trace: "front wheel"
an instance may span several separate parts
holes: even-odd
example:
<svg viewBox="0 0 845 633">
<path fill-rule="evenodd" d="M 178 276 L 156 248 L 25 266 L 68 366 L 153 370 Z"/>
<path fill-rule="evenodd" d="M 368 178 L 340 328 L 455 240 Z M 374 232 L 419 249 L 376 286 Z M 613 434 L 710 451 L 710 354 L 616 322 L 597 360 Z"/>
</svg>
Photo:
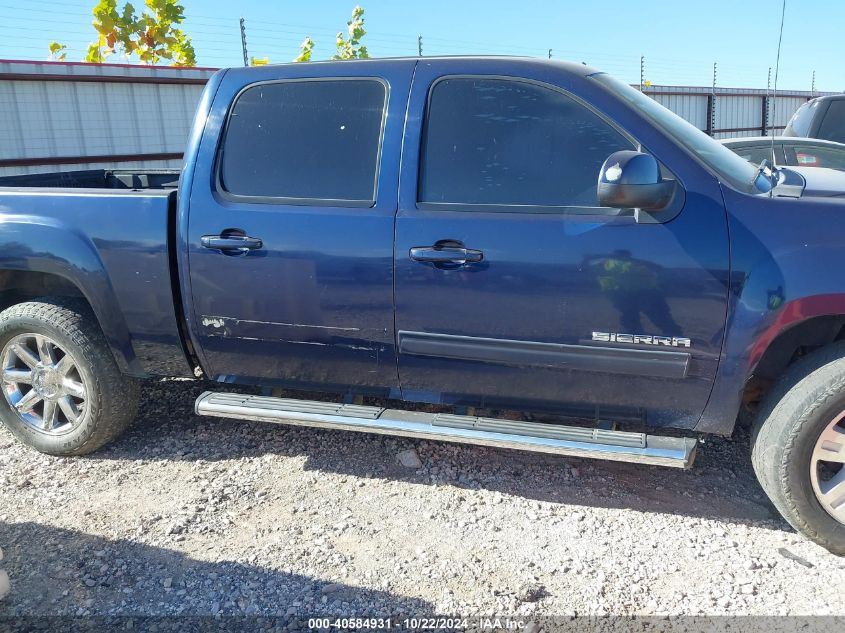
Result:
<svg viewBox="0 0 845 633">
<path fill-rule="evenodd" d="M 15 305 L 0 313 L 0 355 L 3 395 L 0 399 L 0 421 L 23 443 L 43 453 L 61 456 L 81 455 L 94 451 L 122 433 L 136 415 L 139 396 L 139 383 L 120 372 L 93 314 L 84 302 L 67 299 L 44 299 Z"/>
<path fill-rule="evenodd" d="M 788 522 L 803 535 L 837 555 L 845 555 L 845 343 L 839 343 L 808 356 L 791 367 L 762 405 L 752 438 L 752 461 L 759 481 L 772 502 Z"/>
</svg>

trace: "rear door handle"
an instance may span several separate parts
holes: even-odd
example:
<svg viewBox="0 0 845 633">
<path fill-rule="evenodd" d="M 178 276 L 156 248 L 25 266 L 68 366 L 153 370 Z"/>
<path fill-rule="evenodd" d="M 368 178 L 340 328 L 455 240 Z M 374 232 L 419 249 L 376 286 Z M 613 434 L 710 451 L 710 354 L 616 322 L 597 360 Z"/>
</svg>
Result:
<svg viewBox="0 0 845 633">
<path fill-rule="evenodd" d="M 215 250 L 219 250 L 228 254 L 244 254 L 252 250 L 263 248 L 263 242 L 260 238 L 256 238 L 232 233 L 225 233 L 220 235 L 210 235 L 202 236 L 200 241 L 203 247 Z"/>
<path fill-rule="evenodd" d="M 439 246 L 438 245 L 423 247 L 412 247 L 409 252 L 409 257 L 415 261 L 433 263 L 442 263 L 463 264 L 483 261 L 483 253 L 479 250 L 469 249 L 462 246 Z"/>
</svg>

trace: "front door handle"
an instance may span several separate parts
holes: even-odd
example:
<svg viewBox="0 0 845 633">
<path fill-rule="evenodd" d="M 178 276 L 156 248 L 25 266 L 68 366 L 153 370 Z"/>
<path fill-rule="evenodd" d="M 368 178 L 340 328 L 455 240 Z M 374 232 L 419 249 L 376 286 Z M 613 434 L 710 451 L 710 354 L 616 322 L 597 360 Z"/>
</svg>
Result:
<svg viewBox="0 0 845 633">
<path fill-rule="evenodd" d="M 412 247 L 409 252 L 410 258 L 416 261 L 440 264 L 448 263 L 462 265 L 468 263 L 479 262 L 483 260 L 483 253 L 479 250 L 469 249 L 462 246 L 445 246 L 436 245 L 424 247 Z"/>
<path fill-rule="evenodd" d="M 252 250 L 263 248 L 263 241 L 259 238 L 250 237 L 243 234 L 231 232 L 224 232 L 219 235 L 207 235 L 201 237 L 201 245 L 205 248 L 222 251 L 225 254 L 244 254 Z"/>
</svg>

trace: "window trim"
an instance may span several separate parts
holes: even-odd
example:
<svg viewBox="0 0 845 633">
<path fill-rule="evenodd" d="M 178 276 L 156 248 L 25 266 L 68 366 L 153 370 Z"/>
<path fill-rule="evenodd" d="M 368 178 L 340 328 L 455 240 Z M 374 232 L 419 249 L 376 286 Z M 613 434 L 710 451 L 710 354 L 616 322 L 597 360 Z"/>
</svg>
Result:
<svg viewBox="0 0 845 633">
<path fill-rule="evenodd" d="M 420 139 L 415 207 L 419 210 L 428 211 L 488 212 L 497 213 L 518 213 L 572 215 L 584 215 L 606 217 L 633 217 L 637 214 L 634 208 L 599 207 L 570 205 L 533 205 L 451 202 L 432 202 L 420 200 L 423 168 L 426 147 L 432 96 L 437 85 L 443 81 L 457 79 L 480 79 L 506 81 L 528 84 L 551 90 L 565 96 L 595 115 L 632 144 L 635 149 L 642 150 L 642 145 L 625 130 L 600 111 L 580 97 L 563 88 L 540 80 L 505 75 L 467 74 L 458 73 L 438 77 L 429 85 L 425 104 L 425 111 L 420 131 Z"/>
<path fill-rule="evenodd" d="M 373 208 L 377 205 L 378 191 L 390 93 L 390 84 L 379 76 L 353 76 L 331 77 L 316 77 L 292 78 L 258 81 L 245 85 L 237 92 L 228 108 L 215 154 L 214 175 L 214 193 L 229 202 L 239 202 L 285 206 L 305 206 L 355 208 Z M 384 98 L 382 108 L 373 185 L 371 198 L 366 200 L 321 198 L 303 198 L 280 196 L 257 196 L 232 193 L 225 189 L 222 177 L 222 158 L 227 134 L 234 109 L 242 95 L 248 90 L 264 85 L 311 82 L 335 82 L 337 81 L 368 81 L 379 83 L 384 89 Z"/>
</svg>

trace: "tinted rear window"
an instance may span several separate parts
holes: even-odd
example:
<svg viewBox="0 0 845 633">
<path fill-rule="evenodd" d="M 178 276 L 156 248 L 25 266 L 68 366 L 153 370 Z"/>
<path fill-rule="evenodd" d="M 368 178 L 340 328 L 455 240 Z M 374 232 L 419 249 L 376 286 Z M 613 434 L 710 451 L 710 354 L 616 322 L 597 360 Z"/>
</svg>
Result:
<svg viewBox="0 0 845 633">
<path fill-rule="evenodd" d="M 845 143 L 845 100 L 831 100 L 818 131 L 817 137 L 819 138 Z"/>
<path fill-rule="evenodd" d="M 632 143 L 592 111 L 561 92 L 545 86 L 516 80 L 481 78 L 447 78 L 436 83 L 431 92 L 425 129 L 419 195 L 420 202 L 541 207 L 598 207 L 596 188 L 600 168 L 611 153 L 623 149 L 633 149 Z"/>
<path fill-rule="evenodd" d="M 807 136 L 810 132 L 810 124 L 813 120 L 813 115 L 818 107 L 819 101 L 809 101 L 796 110 L 783 132 L 784 136 Z"/>
<path fill-rule="evenodd" d="M 803 144 L 796 146 L 786 146 L 786 151 L 788 163 L 790 165 L 810 167 L 823 167 L 841 170 L 845 170 L 845 145 L 842 149 L 823 146 L 808 146 Z"/>
<path fill-rule="evenodd" d="M 377 167 L 386 94 L 385 86 L 380 81 L 363 79 L 336 80 L 286 81 L 255 85 L 244 90 L 233 105 L 224 138 L 220 163 L 220 178 L 223 190 L 237 196 L 288 199 L 292 201 L 332 200 L 371 204 L 375 198 Z"/>
</svg>

